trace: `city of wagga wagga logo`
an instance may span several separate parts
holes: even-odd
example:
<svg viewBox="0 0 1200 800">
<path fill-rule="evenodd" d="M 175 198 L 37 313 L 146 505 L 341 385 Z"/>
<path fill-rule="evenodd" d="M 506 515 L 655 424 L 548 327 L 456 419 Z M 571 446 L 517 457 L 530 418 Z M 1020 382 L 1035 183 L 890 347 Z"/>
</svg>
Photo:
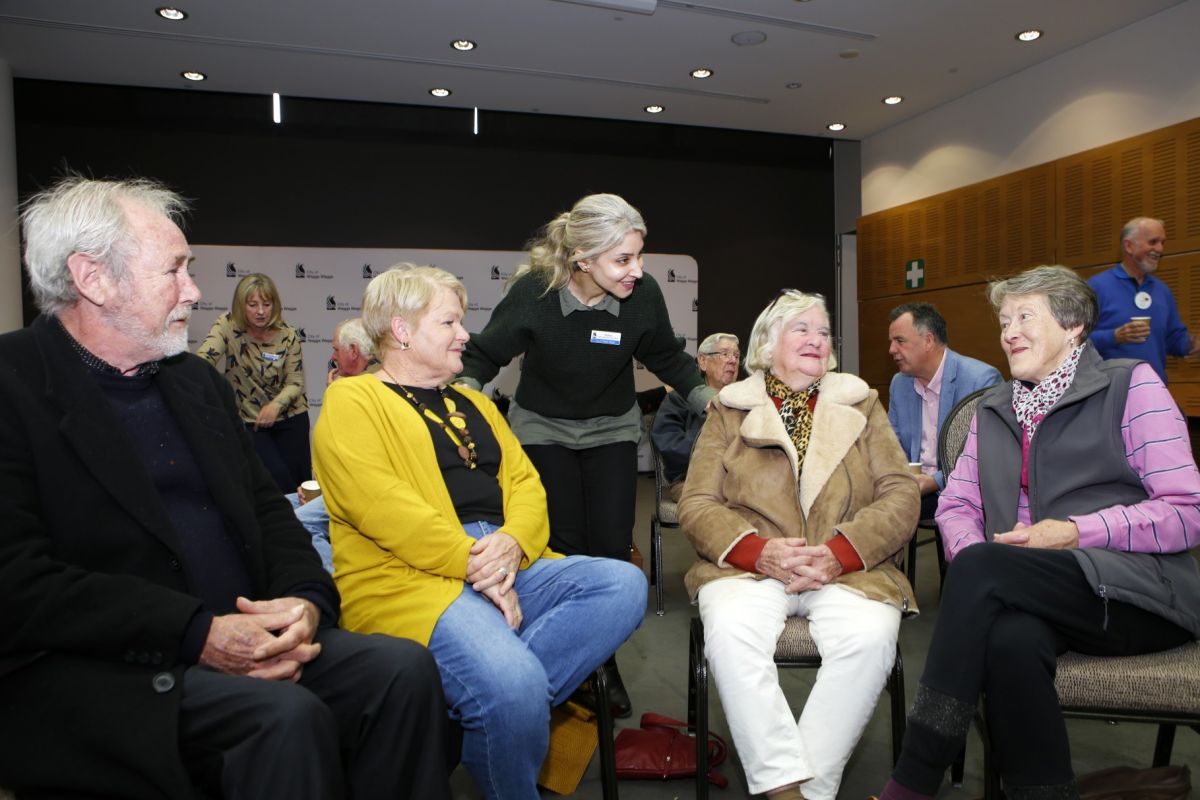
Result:
<svg viewBox="0 0 1200 800">
<path fill-rule="evenodd" d="M 669 269 L 667 273 L 667 282 L 672 283 L 676 281 L 676 274 L 674 269 Z"/>
<path fill-rule="evenodd" d="M 236 277 L 237 273 L 236 266 L 234 262 L 227 262 L 225 273 L 226 277 Z"/>
<path fill-rule="evenodd" d="M 362 264 L 362 278 L 368 280 L 372 279 L 376 274 L 373 272 L 371 264 Z"/>
<path fill-rule="evenodd" d="M 295 266 L 295 277 L 301 279 L 305 277 L 306 271 L 303 263 L 297 263 Z"/>
</svg>

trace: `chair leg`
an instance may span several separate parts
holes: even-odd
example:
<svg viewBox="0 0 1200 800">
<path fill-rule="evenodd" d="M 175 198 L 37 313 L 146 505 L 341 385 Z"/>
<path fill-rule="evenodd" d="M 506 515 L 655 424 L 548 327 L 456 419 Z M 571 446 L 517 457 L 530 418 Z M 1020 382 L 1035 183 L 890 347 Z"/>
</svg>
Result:
<svg viewBox="0 0 1200 800">
<path fill-rule="evenodd" d="M 664 593 L 662 573 L 662 541 L 661 524 L 655 515 L 651 520 L 651 546 L 652 572 L 651 579 L 655 586 L 656 592 L 656 612 L 658 616 L 663 616 L 665 612 L 664 607 Z"/>
<path fill-rule="evenodd" d="M 603 800 L 618 800 L 619 795 L 615 764 L 614 727 L 611 705 L 608 701 L 608 681 L 603 665 L 593 673 L 596 702 L 596 720 L 599 744 L 602 791 Z"/>
<path fill-rule="evenodd" d="M 950 778 L 952 786 L 959 789 L 963 788 L 965 766 L 966 748 L 965 744 L 956 757 L 950 768 Z"/>
<path fill-rule="evenodd" d="M 695 797 L 699 800 L 708 800 L 709 788 L 707 777 L 708 703 L 708 685 L 706 660 L 704 656 L 704 641 L 703 622 L 698 618 L 692 618 L 689 652 L 688 723 L 695 726 L 697 770 L 695 781 Z"/>
<path fill-rule="evenodd" d="M 1175 736 L 1176 727 L 1174 724 L 1162 723 L 1159 727 L 1157 734 L 1152 766 L 1157 767 L 1169 765 Z"/>
<path fill-rule="evenodd" d="M 943 587 L 947 568 L 947 564 L 940 530 L 935 524 L 934 531 L 935 536 L 934 543 L 938 560 L 939 574 L 939 596 Z"/>
<path fill-rule="evenodd" d="M 916 578 L 916 564 L 918 541 L 917 541 L 919 529 L 913 531 L 913 534 L 907 545 L 907 557 L 905 567 L 906 576 L 915 594 Z"/>
<path fill-rule="evenodd" d="M 906 709 L 903 661 L 898 645 L 893 668 L 888 680 L 888 688 L 890 699 L 892 743 L 893 766 L 897 765 L 901 752 L 906 724 Z"/>
</svg>

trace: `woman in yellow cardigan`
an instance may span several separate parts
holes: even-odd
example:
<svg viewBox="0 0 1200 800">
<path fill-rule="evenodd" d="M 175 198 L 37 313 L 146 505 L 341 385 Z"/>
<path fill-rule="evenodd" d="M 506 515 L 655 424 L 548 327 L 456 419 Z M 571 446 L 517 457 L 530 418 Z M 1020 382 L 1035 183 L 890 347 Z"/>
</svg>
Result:
<svg viewBox="0 0 1200 800">
<path fill-rule="evenodd" d="M 451 714 L 464 728 L 463 760 L 485 798 L 537 799 L 536 779 L 548 745 L 549 708 L 564 701 L 640 625 L 647 593 L 642 572 L 624 561 L 579 556 L 561 557 L 548 549 L 549 530 L 545 493 L 536 471 L 495 406 L 481 393 L 448 384 L 462 369 L 466 290 L 453 275 L 437 268 L 401 265 L 372 279 L 364 296 L 363 322 L 381 360 L 380 372 L 338 380 L 328 388 L 315 432 L 315 468 L 327 501 L 337 584 L 342 596 L 342 625 L 351 630 L 410 638 L 428 645 L 437 660 Z"/>
</svg>

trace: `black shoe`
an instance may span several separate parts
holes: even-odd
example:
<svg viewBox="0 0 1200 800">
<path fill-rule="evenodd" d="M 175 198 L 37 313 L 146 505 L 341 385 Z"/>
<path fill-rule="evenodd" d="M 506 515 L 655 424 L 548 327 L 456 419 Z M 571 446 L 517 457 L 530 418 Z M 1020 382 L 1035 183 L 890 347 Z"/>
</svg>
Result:
<svg viewBox="0 0 1200 800">
<path fill-rule="evenodd" d="M 628 718 L 632 712 L 631 702 L 614 658 L 610 658 L 603 666 L 607 680 L 609 700 L 614 716 L 618 718 Z"/>
</svg>

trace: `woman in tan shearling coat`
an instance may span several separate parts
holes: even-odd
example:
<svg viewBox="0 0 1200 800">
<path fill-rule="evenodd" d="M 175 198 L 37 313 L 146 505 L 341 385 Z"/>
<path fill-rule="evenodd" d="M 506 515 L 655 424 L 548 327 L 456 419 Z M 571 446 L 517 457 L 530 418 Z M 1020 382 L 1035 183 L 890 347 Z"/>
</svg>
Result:
<svg viewBox="0 0 1200 800">
<path fill-rule="evenodd" d="M 691 458 L 680 508 L 681 526 L 701 557 L 684 579 L 705 624 L 705 651 L 752 793 L 764 793 L 774 800 L 836 797 L 843 768 L 870 717 L 893 663 L 901 614 L 917 613 L 912 588 L 892 560 L 913 534 L 919 511 L 919 491 L 875 391 L 855 376 L 827 372 L 834 363 L 828 313 L 821 297 L 788 289 L 759 315 L 749 341 L 748 378 L 724 388 L 713 402 Z M 771 657 L 787 616 L 807 616 L 823 662 L 799 720 L 793 718 Z"/>
</svg>

